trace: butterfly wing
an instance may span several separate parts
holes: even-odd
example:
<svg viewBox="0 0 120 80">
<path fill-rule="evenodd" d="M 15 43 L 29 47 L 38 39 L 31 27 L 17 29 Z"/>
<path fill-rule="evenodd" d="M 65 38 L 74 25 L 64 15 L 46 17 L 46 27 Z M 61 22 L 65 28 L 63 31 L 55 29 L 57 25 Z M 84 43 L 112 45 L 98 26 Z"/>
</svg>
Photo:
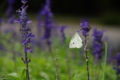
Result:
<svg viewBox="0 0 120 80">
<path fill-rule="evenodd" d="M 78 33 L 76 33 L 76 48 L 81 48 L 83 44 L 82 41 L 82 40 Z"/>
<path fill-rule="evenodd" d="M 75 36 L 77 35 L 74 35 L 71 39 L 70 43 L 69 44 L 69 48 L 75 48 L 74 41 L 75 43 Z"/>
<path fill-rule="evenodd" d="M 72 38 L 69 45 L 69 48 L 81 48 L 83 44 L 82 45 L 82 40 L 80 36 L 79 36 L 77 32 Z"/>
</svg>

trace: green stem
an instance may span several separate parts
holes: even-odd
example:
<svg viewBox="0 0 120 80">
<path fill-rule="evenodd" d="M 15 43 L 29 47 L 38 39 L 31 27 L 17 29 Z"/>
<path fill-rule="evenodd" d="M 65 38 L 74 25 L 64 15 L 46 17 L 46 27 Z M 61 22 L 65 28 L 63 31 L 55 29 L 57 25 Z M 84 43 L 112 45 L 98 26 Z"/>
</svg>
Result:
<svg viewBox="0 0 120 80">
<path fill-rule="evenodd" d="M 58 62 L 57 54 L 55 60 L 54 58 L 55 62 L 55 66 L 56 78 L 55 80 L 59 80 L 58 68 L 58 64 L 57 60 Z"/>
<path fill-rule="evenodd" d="M 104 62 L 103 75 L 102 80 L 104 80 L 105 72 L 106 65 L 107 55 L 107 43 L 105 41 L 105 55 Z"/>
<path fill-rule="evenodd" d="M 89 59 L 87 46 L 87 36 L 85 36 L 85 45 L 84 49 L 86 56 L 86 64 L 87 76 L 88 79 L 86 80 L 90 80 L 89 68 L 89 64 L 88 59 Z"/>
<path fill-rule="evenodd" d="M 25 56 L 26 66 L 26 76 L 27 80 L 30 80 L 29 75 L 29 69 L 28 62 L 29 64 L 28 59 L 27 52 L 25 52 Z"/>
</svg>

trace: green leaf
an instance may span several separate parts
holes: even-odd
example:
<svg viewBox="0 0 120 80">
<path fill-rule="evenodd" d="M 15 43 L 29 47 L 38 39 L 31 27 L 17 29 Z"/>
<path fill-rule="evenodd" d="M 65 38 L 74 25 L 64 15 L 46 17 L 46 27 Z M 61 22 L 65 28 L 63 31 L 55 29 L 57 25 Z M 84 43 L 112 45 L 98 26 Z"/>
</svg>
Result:
<svg viewBox="0 0 120 80">
<path fill-rule="evenodd" d="M 46 80 L 50 80 L 49 76 L 44 72 L 40 72 L 40 75 Z"/>
<path fill-rule="evenodd" d="M 26 69 L 23 69 L 21 76 L 21 78 L 22 80 L 26 80 Z"/>
<path fill-rule="evenodd" d="M 13 72 L 8 74 L 7 73 L 6 78 L 9 80 L 20 80 L 20 77 L 17 73 Z"/>
</svg>

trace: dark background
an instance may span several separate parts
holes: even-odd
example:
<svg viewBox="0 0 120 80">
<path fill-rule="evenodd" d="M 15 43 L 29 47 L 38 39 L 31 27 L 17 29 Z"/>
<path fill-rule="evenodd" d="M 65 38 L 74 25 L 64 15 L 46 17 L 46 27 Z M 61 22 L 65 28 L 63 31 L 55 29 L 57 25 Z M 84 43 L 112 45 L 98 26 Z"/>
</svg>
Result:
<svg viewBox="0 0 120 80">
<path fill-rule="evenodd" d="M 55 16 L 56 18 L 56 14 L 58 16 L 66 16 L 71 17 L 71 16 L 75 17 L 84 18 L 84 17 L 91 18 L 96 18 L 93 20 L 101 23 L 99 24 L 110 25 L 120 25 L 120 1 L 118 0 L 51 0 L 51 10 L 52 12 Z M 46 1 L 47 0 L 28 0 L 27 6 L 28 4 L 29 6 L 27 12 L 29 13 L 28 15 L 32 14 L 32 16 L 34 16 L 41 10 L 44 5 Z M 0 17 L 6 16 L 6 11 L 8 8 L 8 0 L 0 0 Z M 15 0 L 15 4 L 13 6 L 14 8 L 13 13 L 17 14 L 16 13 L 16 9 L 17 11 L 21 6 L 22 5 L 21 0 Z M 10 0 L 12 1 L 14 0 Z"/>
<path fill-rule="evenodd" d="M 53 12 L 54 13 L 65 14 L 69 14 L 84 15 L 90 15 L 88 16 L 100 15 L 106 13 L 119 13 L 120 11 L 120 4 L 119 0 L 51 0 L 51 9 Z M 41 8 L 45 2 L 45 0 L 28 0 L 28 4 L 29 6 L 28 11 L 32 13 L 35 12 L 33 13 L 37 13 Z M 7 0 L 0 0 L 0 11 L 4 12 L 7 8 Z M 14 0 L 16 1 L 14 5 L 15 9 L 18 9 L 21 5 L 21 4 L 20 0 Z"/>
</svg>

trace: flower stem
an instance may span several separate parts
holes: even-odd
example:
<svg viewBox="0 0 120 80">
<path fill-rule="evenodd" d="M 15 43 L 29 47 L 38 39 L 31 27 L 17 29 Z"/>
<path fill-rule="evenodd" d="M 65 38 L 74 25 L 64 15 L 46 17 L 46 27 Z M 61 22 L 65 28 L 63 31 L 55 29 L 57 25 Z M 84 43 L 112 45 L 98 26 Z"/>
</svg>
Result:
<svg viewBox="0 0 120 80">
<path fill-rule="evenodd" d="M 103 75 L 102 80 L 106 80 L 104 79 L 105 75 L 105 70 L 106 66 L 107 54 L 107 43 L 105 41 L 105 53 L 104 64 L 103 71 Z"/>
<path fill-rule="evenodd" d="M 26 67 L 26 80 L 30 80 L 29 73 L 29 65 L 28 65 L 30 61 L 30 59 L 28 59 L 28 55 L 27 54 L 29 53 L 25 52 L 24 51 L 25 54 L 23 59 L 22 57 L 22 61 L 25 63 Z M 26 44 L 25 47 L 27 46 Z"/>
<path fill-rule="evenodd" d="M 26 68 L 26 79 L 29 80 L 30 80 L 29 75 L 29 68 L 28 64 L 29 62 L 28 61 L 27 52 L 25 52 L 25 56 Z"/>
<path fill-rule="evenodd" d="M 90 80 L 89 73 L 89 64 L 88 60 L 89 56 L 88 56 L 87 43 L 87 36 L 85 34 L 85 42 L 84 40 L 85 45 L 84 49 L 86 56 L 86 65 L 87 75 L 88 79 L 86 80 Z"/>
<path fill-rule="evenodd" d="M 57 63 L 58 58 L 53 59 L 55 60 L 55 66 L 56 78 L 55 80 L 59 80 L 58 68 L 58 61 Z"/>
<path fill-rule="evenodd" d="M 46 42 L 47 44 L 49 53 L 50 51 L 51 53 L 51 44 L 48 38 Z"/>
</svg>

